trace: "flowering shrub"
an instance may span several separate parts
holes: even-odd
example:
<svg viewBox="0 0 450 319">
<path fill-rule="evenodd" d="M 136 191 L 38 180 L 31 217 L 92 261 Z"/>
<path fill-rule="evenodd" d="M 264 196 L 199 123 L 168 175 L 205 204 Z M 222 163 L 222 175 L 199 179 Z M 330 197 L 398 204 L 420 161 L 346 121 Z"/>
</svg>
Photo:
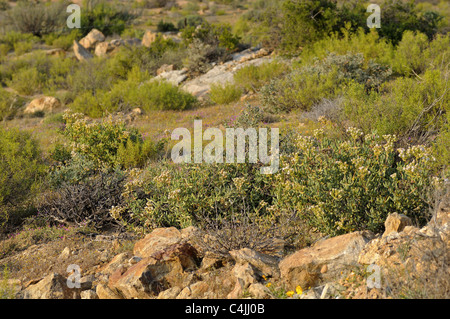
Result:
<svg viewBox="0 0 450 319">
<path fill-rule="evenodd" d="M 428 205 L 423 196 L 429 184 L 430 164 L 434 159 L 430 154 L 430 150 L 420 146 L 414 146 L 407 149 L 394 149 L 395 136 L 386 135 L 381 138 L 374 134 L 365 135 L 358 129 L 351 128 L 347 131 L 351 138 L 344 140 L 332 140 L 323 136 L 321 130 L 316 131 L 315 137 L 299 137 L 297 141 L 298 152 L 293 157 L 283 157 L 282 173 L 276 176 L 277 200 L 279 206 L 287 209 L 294 208 L 303 219 L 307 220 L 312 227 L 325 234 L 334 235 L 366 229 L 376 232 L 382 231 L 385 219 L 389 213 L 397 212 L 405 214 L 420 223 L 426 222 L 426 212 Z"/>
</svg>

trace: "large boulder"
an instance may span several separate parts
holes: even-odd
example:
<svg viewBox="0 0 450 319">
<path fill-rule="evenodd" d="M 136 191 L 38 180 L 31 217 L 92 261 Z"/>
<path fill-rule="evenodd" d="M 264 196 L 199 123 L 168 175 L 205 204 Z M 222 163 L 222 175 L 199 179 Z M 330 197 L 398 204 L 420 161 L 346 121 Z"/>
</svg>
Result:
<svg viewBox="0 0 450 319">
<path fill-rule="evenodd" d="M 87 50 L 94 49 L 97 44 L 101 42 L 105 41 L 105 37 L 102 32 L 94 28 L 83 38 L 78 42 Z"/>
<path fill-rule="evenodd" d="M 180 231 L 174 227 L 170 227 L 168 228 L 159 228 L 155 229 L 150 233 L 140 240 L 134 245 L 133 254 L 142 258 L 150 256 L 157 252 L 165 249 L 175 244 L 179 243 L 182 239 L 182 235 Z"/>
<path fill-rule="evenodd" d="M 308 287 L 313 287 L 321 281 L 327 282 L 336 279 L 340 274 L 343 271 L 357 265 L 358 257 L 364 246 L 375 236 L 370 232 L 355 232 L 335 237 L 320 241 L 311 247 L 302 249 L 286 257 L 279 263 L 279 267 L 282 280 L 290 290 L 299 285 L 303 288 Z"/>
<path fill-rule="evenodd" d="M 29 286 L 23 291 L 23 298 L 26 299 L 79 299 L 80 295 L 81 289 L 75 288 L 69 288 L 67 284 L 67 279 L 60 275 L 56 273 L 52 273 L 41 280 L 37 283 Z"/>
<path fill-rule="evenodd" d="M 137 263 L 133 265 L 125 271 L 119 269 L 117 274 L 112 274 L 109 280 L 108 287 L 115 291 L 126 298 L 147 298 L 157 296 L 160 292 L 182 283 L 189 278 L 189 272 L 194 270 L 197 266 L 198 262 L 197 250 L 187 243 L 178 243 L 170 246 L 163 250 L 158 251 L 149 256 L 145 257 Z"/>
<path fill-rule="evenodd" d="M 279 278 L 279 269 L 278 267 L 279 259 L 275 257 L 255 251 L 249 248 L 242 248 L 244 249 L 230 251 L 230 254 L 237 264 L 242 264 L 248 263 L 254 267 L 260 274 L 261 276 L 263 275 L 267 277 L 275 278 Z"/>
<path fill-rule="evenodd" d="M 385 222 L 385 230 L 383 234 L 383 238 L 384 237 L 394 232 L 401 232 L 406 226 L 410 226 L 412 225 L 412 221 L 408 216 L 401 214 L 395 213 L 391 213 L 387 218 Z"/>
<path fill-rule="evenodd" d="M 85 61 L 92 58 L 93 56 L 90 52 L 81 45 L 78 41 L 74 40 L 73 45 L 73 50 L 76 57 L 79 61 Z"/>
<path fill-rule="evenodd" d="M 25 114 L 32 114 L 36 112 L 51 112 L 61 106 L 61 104 L 57 98 L 49 96 L 44 96 L 32 100 L 26 107 L 24 111 Z"/>
</svg>

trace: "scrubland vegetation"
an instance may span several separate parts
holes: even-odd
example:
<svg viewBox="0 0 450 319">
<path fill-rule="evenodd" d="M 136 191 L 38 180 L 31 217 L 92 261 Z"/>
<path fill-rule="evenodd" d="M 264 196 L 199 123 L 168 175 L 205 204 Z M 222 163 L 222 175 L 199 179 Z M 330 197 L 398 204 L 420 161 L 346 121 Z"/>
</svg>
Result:
<svg viewBox="0 0 450 319">
<path fill-rule="evenodd" d="M 441 189 L 448 196 L 450 151 L 450 90 L 450 4 L 446 1 L 381 1 L 381 29 L 367 28 L 367 3 L 363 1 L 297 0 L 215 1 L 217 8 L 203 1 L 190 1 L 180 8 L 175 1 L 147 0 L 133 2 L 83 1 L 82 29 L 64 29 L 67 2 L 0 1 L 3 25 L 0 41 L 0 228 L 5 237 L 12 232 L 38 230 L 29 225 L 46 225 L 49 233 L 56 234 L 55 225 L 127 230 L 140 235 L 162 226 L 184 227 L 194 225 L 220 236 L 242 238 L 242 242 L 213 248 L 220 252 L 249 245 L 266 248 L 268 238 L 282 238 L 294 247 L 304 247 L 322 236 L 337 235 L 359 230 L 382 231 L 387 214 L 397 212 L 409 216 L 420 226 L 429 220 L 435 189 Z M 219 110 L 230 109 L 236 114 L 213 120 L 209 125 L 219 127 L 280 127 L 280 171 L 272 175 L 260 174 L 260 164 L 174 164 L 170 159 L 170 131 L 179 126 L 179 115 L 190 123 L 199 118 L 208 121 L 208 109 L 219 105 Z M 275 51 L 275 61 L 257 66 L 245 66 L 235 73 L 233 82 L 212 85 L 209 99 L 200 99 L 165 81 L 153 80 L 158 69 L 165 64 L 187 69 L 188 79 L 204 74 L 214 66 L 229 59 L 230 54 L 256 45 Z M 146 29 L 153 28 L 160 32 L 180 32 L 181 42 L 159 36 L 151 46 L 123 46 L 113 55 L 80 62 L 68 54 L 56 57 L 44 51 L 55 47 L 70 51 L 72 43 L 86 35 L 93 27 L 109 38 L 142 38 Z M 24 115 L 24 107 L 33 97 L 44 94 L 57 97 L 67 110 L 48 114 Z M 130 121 L 124 116 L 137 107 L 143 111 L 142 120 Z M 165 128 L 157 131 L 150 128 L 162 124 L 154 119 L 159 112 L 166 114 Z M 0 255 L 12 253 L 10 248 L 0 246 Z M 164 10 L 163 18 L 151 10 Z M 208 10 L 210 16 L 197 14 L 201 10 Z M 228 10 L 238 13 L 237 17 L 227 14 Z M 45 241 L 58 237 L 45 235 Z M 57 129 L 45 129 L 56 124 Z"/>
</svg>

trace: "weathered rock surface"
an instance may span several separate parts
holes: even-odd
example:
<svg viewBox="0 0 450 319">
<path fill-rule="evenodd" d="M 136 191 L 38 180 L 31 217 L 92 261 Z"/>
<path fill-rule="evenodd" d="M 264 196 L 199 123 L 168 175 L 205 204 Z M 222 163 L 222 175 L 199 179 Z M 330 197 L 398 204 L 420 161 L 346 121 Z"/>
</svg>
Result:
<svg viewBox="0 0 450 319">
<path fill-rule="evenodd" d="M 142 40 L 142 44 L 143 46 L 150 47 L 152 43 L 156 41 L 157 35 L 158 34 L 150 30 L 147 30 L 144 35 Z"/>
<path fill-rule="evenodd" d="M 23 298 L 26 299 L 76 299 L 80 298 L 80 294 L 81 290 L 76 288 L 69 288 L 67 284 L 67 279 L 57 273 L 53 273 L 45 277 L 37 283 L 29 286 L 23 291 Z"/>
<path fill-rule="evenodd" d="M 174 227 L 167 228 L 158 228 L 154 230 L 136 243 L 133 250 L 134 255 L 144 258 L 144 257 L 148 257 L 159 251 L 163 250 L 172 245 L 179 243 L 182 239 L 180 231 Z"/>
<path fill-rule="evenodd" d="M 365 246 L 374 235 L 369 232 L 355 232 L 335 237 L 320 241 L 311 247 L 305 248 L 294 253 L 284 258 L 279 264 L 280 274 L 283 281 L 289 289 L 294 289 L 298 284 L 302 287 L 312 287 L 321 281 L 329 281 L 333 279 L 343 271 L 357 264 L 359 254 Z M 321 271 L 326 264 L 326 272 Z"/>
<path fill-rule="evenodd" d="M 194 270 L 197 266 L 197 252 L 193 247 L 186 243 L 176 243 L 167 247 L 163 250 L 159 250 L 145 257 L 140 261 L 123 272 L 119 270 L 110 277 L 108 285 L 111 289 L 117 291 L 126 298 L 147 298 L 152 296 L 156 296 L 162 291 L 174 286 L 188 277 L 188 271 Z"/>
<path fill-rule="evenodd" d="M 74 40 L 73 45 L 73 50 L 76 57 L 79 61 L 85 61 L 92 58 L 93 56 L 88 50 L 81 45 L 78 41 Z"/>
<path fill-rule="evenodd" d="M 212 84 L 219 84 L 234 83 L 234 73 L 241 68 L 249 65 L 253 65 L 257 66 L 266 63 L 271 62 L 272 58 L 268 56 L 268 52 L 264 49 L 249 49 L 232 55 L 232 60 L 223 64 L 214 66 L 213 68 L 206 73 L 200 76 L 186 82 L 181 86 L 184 90 L 198 97 L 202 97 L 209 93 Z"/>
<path fill-rule="evenodd" d="M 385 222 L 385 232 L 383 233 L 383 237 L 387 236 L 393 232 L 400 232 L 407 226 L 411 226 L 412 224 L 412 220 L 408 217 L 406 215 L 395 213 L 393 213 L 388 216 Z"/>
<path fill-rule="evenodd" d="M 230 251 L 230 254 L 237 263 L 242 265 L 247 263 L 254 267 L 260 274 L 260 276 L 264 275 L 273 278 L 278 279 L 280 275 L 279 269 L 278 267 L 279 259 L 275 257 L 258 252 L 248 248 L 242 248 L 244 249 Z"/>
<path fill-rule="evenodd" d="M 79 45 L 80 43 L 86 50 L 94 49 L 97 44 L 101 42 L 105 41 L 105 37 L 102 32 L 94 28 L 83 38 L 79 41 Z"/>
<path fill-rule="evenodd" d="M 36 98 L 31 101 L 26 107 L 24 111 L 25 114 L 31 114 L 37 112 L 51 112 L 56 109 L 62 106 L 59 100 L 54 97 L 48 96 L 44 96 L 42 97 Z"/>
</svg>

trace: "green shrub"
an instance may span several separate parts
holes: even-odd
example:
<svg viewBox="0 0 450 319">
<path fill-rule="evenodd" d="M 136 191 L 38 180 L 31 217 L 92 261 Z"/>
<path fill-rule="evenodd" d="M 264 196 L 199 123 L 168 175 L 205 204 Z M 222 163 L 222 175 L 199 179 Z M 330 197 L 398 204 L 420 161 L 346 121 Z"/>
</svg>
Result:
<svg viewBox="0 0 450 319">
<path fill-rule="evenodd" d="M 339 33 L 335 32 L 324 38 L 304 48 L 301 54 L 301 65 L 305 66 L 312 63 L 316 59 L 323 59 L 331 53 L 334 53 L 338 55 L 355 54 L 361 54 L 368 60 L 372 60 L 376 63 L 391 65 L 394 58 L 394 46 L 385 39 L 380 37 L 378 33 L 375 29 L 371 29 L 371 31 L 366 33 L 363 28 L 359 28 L 356 32 L 351 32 L 350 28 L 343 27 Z"/>
<path fill-rule="evenodd" d="M 332 99 L 341 93 L 346 84 L 352 81 L 363 84 L 366 89 L 378 88 L 391 74 L 390 68 L 377 64 L 371 61 L 366 62 L 361 54 L 357 54 L 337 55 L 332 53 L 323 59 L 315 59 L 313 64 L 296 69 L 282 78 L 273 80 L 261 90 L 261 99 L 265 110 L 273 112 L 278 110 L 285 111 L 289 111 L 294 109 L 309 110 L 314 104 L 323 99 Z"/>
<path fill-rule="evenodd" d="M 44 37 L 46 44 L 50 45 L 56 48 L 60 48 L 67 51 L 72 47 L 73 43 L 73 41 L 82 38 L 82 34 L 80 30 L 81 29 L 73 29 L 68 33 L 64 34 L 58 33 L 53 33 L 49 34 Z"/>
<path fill-rule="evenodd" d="M 242 90 L 234 84 L 228 83 L 223 85 L 214 83 L 211 86 L 210 97 L 213 102 L 217 104 L 228 104 L 236 101 L 240 98 L 242 94 Z"/>
<path fill-rule="evenodd" d="M 81 26 L 85 36 L 91 29 L 95 28 L 102 32 L 105 36 L 122 33 L 130 22 L 138 16 L 125 7 L 126 6 L 115 3 L 113 4 L 103 0 L 94 2 L 92 6 L 89 2 L 85 0 L 83 13 L 81 16 Z"/>
<path fill-rule="evenodd" d="M 187 27 L 194 27 L 194 28 L 204 23 L 205 21 L 205 19 L 200 16 L 196 15 L 189 15 L 181 19 L 177 22 L 177 28 L 181 30 Z"/>
<path fill-rule="evenodd" d="M 430 154 L 430 150 L 420 146 L 397 150 L 394 148 L 395 136 L 387 135 L 380 138 L 374 134 L 365 136 L 360 130 L 351 128 L 347 130 L 349 138 L 342 140 L 333 140 L 323 136 L 320 130 L 316 131 L 315 137 L 299 137 L 297 143 L 298 150 L 296 155 L 288 158 L 282 164 L 285 168 L 277 178 L 278 204 L 287 209 L 295 209 L 303 220 L 307 220 L 310 225 L 326 235 L 336 235 L 359 230 L 370 230 L 376 233 L 382 231 L 387 215 L 394 212 L 403 213 L 422 225 L 427 222 L 428 205 L 423 195 L 430 185 L 430 163 L 434 160 Z"/>
<path fill-rule="evenodd" d="M 248 91 L 253 92 L 259 91 L 260 88 L 271 80 L 280 77 L 286 73 L 289 68 L 285 63 L 274 61 L 275 62 L 265 63 L 257 66 L 253 65 L 249 65 L 241 68 L 234 74 L 234 79 L 236 84 L 241 87 Z"/>
<path fill-rule="evenodd" d="M 403 34 L 406 30 L 414 31 L 418 31 L 427 35 L 430 40 L 433 38 L 437 31 L 438 27 L 438 23 L 443 19 L 438 13 L 432 11 L 422 12 L 418 9 L 414 1 L 405 2 L 392 0 L 385 0 L 381 7 L 382 7 L 381 14 L 381 27 L 378 31 L 382 37 L 385 37 L 397 45 L 401 41 Z"/>
<path fill-rule="evenodd" d="M 376 131 L 380 134 L 395 134 L 400 137 L 421 138 L 439 131 L 443 126 L 446 120 L 445 116 L 448 111 L 448 99 L 449 93 L 447 89 L 448 74 L 435 70 L 428 70 L 420 78 L 399 78 L 383 85 L 379 93 L 371 92 L 364 94 L 364 88 L 356 84 L 351 85 L 345 94 L 344 111 L 348 119 L 366 132 Z"/>
<path fill-rule="evenodd" d="M 0 121 L 6 120 L 8 119 L 12 119 L 20 108 L 24 105 L 24 100 L 18 96 L 12 93 L 8 92 L 2 88 L 0 88 Z"/>
<path fill-rule="evenodd" d="M 13 74 L 11 81 L 8 82 L 8 85 L 15 89 L 18 93 L 26 95 L 32 95 L 36 93 L 41 92 L 44 84 L 44 80 L 37 70 L 33 68 L 29 69 L 22 69 L 18 72 Z"/>
<path fill-rule="evenodd" d="M 261 100 L 264 110 L 273 113 L 280 111 L 287 112 L 295 109 L 302 110 L 308 110 L 317 102 L 324 98 L 332 98 L 338 95 L 342 88 L 338 85 L 339 73 L 335 70 L 325 74 L 312 73 L 305 70 L 295 70 L 284 77 L 277 79 L 271 81 L 261 89 Z"/>
<path fill-rule="evenodd" d="M 258 165 L 238 164 L 211 164 L 207 165 L 189 164 L 177 164 L 161 162 L 156 165 L 151 165 L 143 171 L 137 172 L 131 175 L 123 193 L 124 201 L 122 205 L 111 209 L 111 215 L 124 225 L 136 231 L 145 232 L 155 227 L 166 226 L 185 227 L 191 225 L 202 225 L 206 217 L 211 218 L 225 218 L 235 214 L 253 213 L 260 218 L 269 214 L 267 209 L 271 204 L 270 185 L 267 175 L 260 174 Z"/>
<path fill-rule="evenodd" d="M 12 220 L 19 218 L 20 212 L 26 209 L 27 201 L 31 200 L 36 193 L 41 183 L 41 179 L 46 171 L 46 168 L 43 161 L 37 141 L 31 138 L 30 134 L 16 130 L 6 130 L 0 127 L 0 218 L 3 214 L 3 221 L 0 220 L 0 226 L 8 219 Z"/>
<path fill-rule="evenodd" d="M 411 31 L 405 31 L 403 34 L 402 39 L 399 43 L 396 49 L 394 63 L 395 63 L 393 67 L 395 72 L 405 75 L 409 75 L 413 72 L 419 74 L 423 72 L 427 66 L 426 64 L 427 60 L 425 58 L 424 53 L 428 46 L 429 45 L 427 35 L 420 33 L 415 33 Z"/>
<path fill-rule="evenodd" d="M 144 141 L 141 135 L 135 128 L 128 128 L 123 120 L 110 117 L 102 121 L 94 121 L 90 122 L 81 114 L 66 113 L 64 116 L 66 122 L 66 126 L 63 133 L 70 143 L 70 150 L 72 154 L 78 154 L 94 164 L 94 167 L 121 168 L 128 168 L 134 165 L 139 166 L 143 165 L 148 160 L 157 156 L 159 151 L 164 147 L 164 142 L 154 143 L 150 140 Z"/>
<path fill-rule="evenodd" d="M 329 34 L 337 23 L 337 16 L 336 12 L 338 11 L 336 3 L 330 0 L 318 0 L 308 1 L 302 0 L 298 1 L 288 0 L 282 3 L 283 16 L 282 43 L 283 48 L 290 51 L 297 51 L 302 46 L 320 39 Z"/>
<path fill-rule="evenodd" d="M 197 99 L 192 95 L 167 82 L 161 81 L 151 81 L 143 84 L 138 90 L 138 96 L 143 98 L 144 103 L 143 107 L 144 111 L 157 110 L 176 110 L 178 111 L 190 109 L 197 103 Z"/>
<path fill-rule="evenodd" d="M 164 32 L 177 31 L 177 29 L 173 23 L 169 22 L 164 22 L 164 20 L 160 20 L 157 25 L 157 31 L 160 32 Z"/>
<path fill-rule="evenodd" d="M 62 29 L 65 25 L 65 21 L 67 17 L 66 13 L 66 9 L 68 2 L 63 1 L 47 3 L 30 1 L 28 0 L 21 0 L 13 7 L 7 11 L 7 17 L 9 24 L 15 28 L 18 31 L 26 33 L 32 33 L 33 35 L 40 36 L 50 33 L 57 29 Z"/>
<path fill-rule="evenodd" d="M 33 44 L 29 42 L 19 42 L 14 45 L 14 50 L 16 55 L 18 56 L 26 53 L 31 51 L 33 47 Z"/>
</svg>

